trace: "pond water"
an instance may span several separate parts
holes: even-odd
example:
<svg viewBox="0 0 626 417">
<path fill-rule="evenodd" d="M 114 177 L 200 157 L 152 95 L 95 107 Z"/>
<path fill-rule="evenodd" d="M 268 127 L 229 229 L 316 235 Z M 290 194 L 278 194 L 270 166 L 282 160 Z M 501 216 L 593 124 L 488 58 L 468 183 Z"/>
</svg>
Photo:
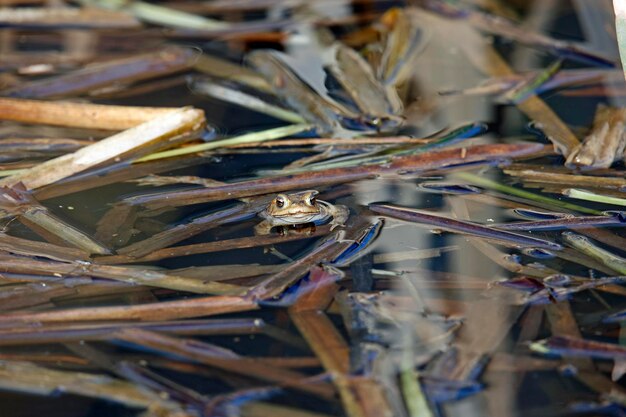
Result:
<svg viewBox="0 0 626 417">
<path fill-rule="evenodd" d="M 601 416 L 626 414 L 621 322 L 626 308 L 624 212 L 624 81 L 619 63 L 611 2 L 482 0 L 401 2 L 377 0 L 329 1 L 150 2 L 165 9 L 161 16 L 139 2 L 113 12 L 106 1 L 71 2 L 6 1 L 0 47 L 3 64 L 0 125 L 3 231 L 0 242 L 0 416 L 96 417 L 100 416 L 253 417 Z M 118 152 L 115 143 L 100 151 L 115 154 L 94 164 L 58 158 L 52 168 L 80 166 L 50 182 L 40 164 L 131 128 L 89 125 L 73 116 L 89 103 L 130 107 L 117 113 L 115 124 L 126 118 L 155 124 L 132 138 L 139 141 L 171 122 L 166 113 L 143 120 L 134 106 L 201 109 L 207 127 L 182 127 L 169 143 Z M 337 207 L 346 206 L 351 216 L 335 225 L 318 215 L 317 224 L 277 225 L 267 234 L 257 233 L 263 211 L 275 222 L 278 192 L 295 201 L 294 192 L 313 189 L 338 221 Z M 101 6 L 101 17 L 31 17 L 22 21 L 12 14 L 31 6 L 50 14 L 50 7 L 82 7 Z M 76 106 L 55 113 L 63 122 L 45 122 L 49 111 L 31 103 L 31 116 L 15 115 L 21 99 L 71 101 Z M 137 160 L 166 148 L 185 149 L 184 141 L 206 148 L 145 162 Z M 592 137 L 595 133 L 594 163 L 586 163 L 576 144 Z M 157 53 L 173 45 L 187 57 L 179 68 Z M 338 59 L 339 41 L 359 56 L 343 63 Z M 266 130 L 301 124 L 278 138 L 264 138 Z M 25 151 L 39 137 L 52 140 L 39 154 Z M 63 139 L 72 139 L 74 148 L 52 151 Z M 233 102 L 237 92 L 247 94 L 247 107 Z M 604 151 L 610 153 L 606 166 L 593 166 Z M 261 98 L 264 108 L 255 111 L 249 97 Z M 231 25 L 213 29 L 213 18 Z M 177 11 L 181 22 L 163 21 Z M 93 119 L 109 120 L 102 110 Z"/>
</svg>

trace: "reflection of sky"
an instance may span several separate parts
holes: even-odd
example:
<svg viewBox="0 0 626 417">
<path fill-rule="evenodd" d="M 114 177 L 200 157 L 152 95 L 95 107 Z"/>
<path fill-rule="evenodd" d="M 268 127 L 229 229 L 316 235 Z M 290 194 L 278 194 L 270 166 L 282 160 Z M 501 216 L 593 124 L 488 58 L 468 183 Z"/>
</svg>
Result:
<svg viewBox="0 0 626 417">
<path fill-rule="evenodd" d="M 338 105 L 335 100 L 331 97 L 325 83 L 327 76 L 324 68 L 330 65 L 334 60 L 334 48 L 332 48 L 332 36 L 326 36 L 326 33 L 320 33 L 319 30 L 309 23 L 298 23 L 297 31 L 292 34 L 284 45 L 286 56 L 283 58 L 294 71 L 297 76 L 307 83 L 319 96 L 332 103 Z M 336 128 L 335 133 L 336 137 L 353 137 L 357 132 L 352 132 L 345 129 Z"/>
<path fill-rule="evenodd" d="M 446 127 L 456 127 L 469 120 L 493 122 L 498 126 L 501 122 L 490 99 L 483 97 L 439 97 L 437 92 L 452 87 L 477 85 L 485 78 L 468 61 L 467 57 L 456 45 L 460 38 L 475 44 L 476 60 L 485 60 L 482 38 L 467 32 L 457 23 L 420 15 L 430 33 L 428 45 L 414 63 L 414 76 L 405 88 L 408 100 L 417 97 L 424 102 L 430 102 L 434 111 L 430 116 L 422 116 L 422 120 L 407 118 L 407 124 L 417 124 L 424 135 Z M 452 273 L 449 278 L 461 281 L 466 277 L 485 277 L 486 282 L 507 276 L 505 272 L 470 245 L 466 237 L 451 233 L 434 234 L 427 228 L 401 222 L 388 220 L 376 246 L 376 251 L 382 253 L 394 253 L 411 249 L 422 249 L 452 245 L 460 247 L 439 259 L 425 260 L 418 259 L 387 263 L 375 266 L 389 271 L 418 270 L 415 274 L 405 276 L 401 286 L 411 286 L 418 294 L 415 309 L 435 313 L 456 311 L 460 317 L 469 315 L 475 296 L 472 292 L 455 294 L 454 298 L 444 290 L 419 285 L 419 281 L 437 280 L 437 275 L 428 276 L 430 269 Z M 412 181 L 389 182 L 387 187 L 375 189 L 376 182 L 362 182 L 357 185 L 355 195 L 358 202 L 365 204 L 374 201 L 386 201 L 402 206 L 421 208 L 445 215 L 454 216 L 454 208 L 449 205 L 447 199 L 435 194 L 420 192 Z M 448 416 L 480 417 L 489 415 L 480 396 L 476 395 L 446 406 Z M 502 213 L 495 207 L 484 206 L 479 216 L 499 220 Z M 506 388 L 509 381 L 505 380 L 500 397 L 506 399 L 502 409 L 509 411 L 514 409 L 513 401 L 509 401 L 509 392 Z M 405 332 L 397 337 L 412 334 L 411 323 L 406 323 Z M 399 287 L 399 291 L 404 294 L 409 293 L 406 287 Z M 487 141 L 494 140 L 490 136 Z"/>
<path fill-rule="evenodd" d="M 350 6 L 351 0 L 317 0 L 315 1 L 309 1 L 307 5 L 308 9 L 321 16 L 324 16 L 330 18 L 336 18 L 347 17 L 352 15 L 352 11 Z"/>
<path fill-rule="evenodd" d="M 285 52 L 292 58 L 289 62 L 300 76 L 308 82 L 315 90 L 324 95 L 326 91 L 324 86 L 325 74 L 322 68 L 324 64 L 330 62 L 331 58 L 329 45 L 323 45 L 320 40 L 315 28 L 310 24 L 305 24 L 299 23 L 295 32 L 285 44 Z M 307 4 L 308 11 L 315 16 L 335 19 L 352 15 L 352 11 L 348 0 L 333 0 L 331 1 L 319 0 L 317 1 L 312 1 Z"/>
<path fill-rule="evenodd" d="M 315 89 L 319 93 L 324 93 L 326 89 L 324 88 L 325 73 L 323 69 L 328 53 L 328 46 L 321 45 L 313 27 L 309 24 L 299 26 L 298 32 L 291 36 L 288 42 L 285 46 L 285 52 L 289 55 L 288 62 L 299 76 Z"/>
</svg>

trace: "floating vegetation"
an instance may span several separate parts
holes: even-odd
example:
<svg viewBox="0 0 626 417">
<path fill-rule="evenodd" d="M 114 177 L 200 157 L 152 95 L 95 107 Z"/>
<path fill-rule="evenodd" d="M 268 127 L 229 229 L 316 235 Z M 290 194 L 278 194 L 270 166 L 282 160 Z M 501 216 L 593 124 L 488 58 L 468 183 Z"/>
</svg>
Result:
<svg viewBox="0 0 626 417">
<path fill-rule="evenodd" d="M 558 250 L 562 247 L 555 243 L 546 241 L 531 237 L 499 230 L 496 227 L 492 228 L 484 227 L 480 225 L 456 220 L 446 217 L 434 215 L 425 211 L 379 204 L 370 204 L 369 207 L 374 213 L 382 214 L 391 217 L 413 222 L 425 224 L 435 229 L 440 229 L 468 234 L 472 236 L 479 236 L 488 239 L 506 242 L 515 245 L 531 246 L 543 249 L 549 249 Z"/>
<path fill-rule="evenodd" d="M 616 197 L 599 194 L 591 192 L 586 190 L 569 188 L 564 190 L 563 193 L 565 195 L 572 198 L 590 201 L 600 202 L 601 203 L 620 206 L 626 206 L 626 198 Z"/>
<path fill-rule="evenodd" d="M 46 414 L 89 417 L 108 415 L 154 417 L 374 417 L 623 415 L 626 411 L 625 365 L 621 326 L 626 319 L 626 233 L 624 160 L 626 111 L 620 104 L 626 85 L 614 45 L 613 16 L 605 2 L 421 1 L 208 1 L 204 2 L 89 0 L 53 2 L 9 0 L 0 12 L 0 405 L 2 417 Z M 624 15 L 615 0 L 618 29 Z"/>
<path fill-rule="evenodd" d="M 575 165 L 584 169 L 592 169 L 607 168 L 611 166 L 615 160 L 622 159 L 624 150 L 626 146 L 626 138 L 624 134 L 626 119 L 626 108 L 613 108 L 602 105 L 599 105 L 595 115 L 592 129 L 589 135 L 587 135 L 579 147 L 574 150 L 567 158 L 566 164 Z"/>
</svg>

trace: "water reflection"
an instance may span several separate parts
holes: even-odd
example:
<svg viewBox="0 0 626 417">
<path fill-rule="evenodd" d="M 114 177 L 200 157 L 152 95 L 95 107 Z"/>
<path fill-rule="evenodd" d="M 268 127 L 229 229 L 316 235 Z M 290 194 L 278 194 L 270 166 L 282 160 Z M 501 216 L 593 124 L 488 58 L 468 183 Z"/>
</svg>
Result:
<svg viewBox="0 0 626 417">
<path fill-rule="evenodd" d="M 27 80 L 38 68 L 4 77 L 10 92 L 36 91 L 35 97 L 50 97 L 50 84 L 59 95 L 75 101 L 91 97 L 123 104 L 184 106 L 203 108 L 219 135 L 206 135 L 200 119 L 181 137 L 176 130 L 166 154 L 139 149 L 60 176 L 32 192 L 20 186 L 0 190 L 3 196 L 2 272 L 0 331 L 0 386 L 7 391 L 22 389 L 23 396 L 2 395 L 0 409 L 10 409 L 10 417 L 24 414 L 24 397 L 61 392 L 91 396 L 85 404 L 72 397 L 46 398 L 52 413 L 138 415 L 135 407 L 168 416 L 346 415 L 353 417 L 563 415 L 576 397 L 611 402 L 571 405 L 571 410 L 623 407 L 620 361 L 594 362 L 591 358 L 617 359 L 623 316 L 623 252 L 622 221 L 600 204 L 564 201 L 558 183 L 542 182 L 541 174 L 563 175 L 610 197 L 624 188 L 622 165 L 598 172 L 571 171 L 546 143 L 567 154 L 584 136 L 558 118 L 586 126 L 595 98 L 575 107 L 575 99 L 549 95 L 504 105 L 493 98 L 525 79 L 524 71 L 545 68 L 544 54 L 518 44 L 525 42 L 553 53 L 602 60 L 575 45 L 531 35 L 569 29 L 575 9 L 590 45 L 607 44 L 609 38 L 591 33 L 606 14 L 600 6 L 573 0 L 574 10 L 560 2 L 480 2 L 481 7 L 511 19 L 520 17 L 529 39 L 483 15 L 460 11 L 446 15 L 444 4 L 378 15 L 388 1 L 357 1 L 368 13 L 354 21 L 356 6 L 347 1 L 311 2 L 282 2 L 255 13 L 277 21 L 295 16 L 284 31 L 257 34 L 242 30 L 241 2 L 228 6 L 233 30 L 227 38 L 179 27 L 165 32 L 144 26 L 138 34 L 148 40 L 187 37 L 237 59 L 200 56 L 181 46 L 174 55 L 195 59 L 156 73 L 137 85 L 132 75 L 113 76 L 129 63 L 114 61 L 104 73 L 117 81 L 105 91 L 79 67 L 100 48 L 104 59 L 117 38 L 109 33 L 67 31 L 70 47 L 39 72 L 53 71 L 59 61 L 75 67 L 51 84 Z M 277 192 L 289 193 L 314 187 L 330 205 L 346 204 L 352 211 L 344 226 L 299 224 L 256 237 L 260 214 Z M 591 213 L 613 229 L 584 228 L 585 237 L 538 228 L 525 232 L 525 244 L 494 239 L 495 230 L 504 235 L 513 209 L 544 220 L 568 212 Z M 4 136 L 75 138 L 69 153 L 111 136 L 100 131 L 79 130 L 86 118 L 66 117 L 71 127 L 30 129 L 16 123 L 1 131 Z M 374 202 L 426 210 L 441 217 L 480 224 L 483 234 L 374 214 Z M 328 65 L 338 55 L 329 48 L 344 29 L 355 36 L 346 61 L 377 67 L 379 71 L 342 71 L 332 84 Z M 336 92 L 354 86 L 352 73 L 370 80 L 384 106 L 361 106 Z M 442 129 L 482 124 L 487 123 L 489 133 L 449 148 Z M 392 29 L 408 21 L 417 22 L 424 35 L 405 37 L 425 44 L 423 49 L 409 42 L 394 44 Z M 107 247 L 67 249 L 70 224 Z M 387 45 L 407 48 L 408 81 L 377 64 L 403 61 L 405 55 L 383 52 Z M 26 170 L 57 153 L 40 154 L 2 155 Z M 225 3 L 173 3 L 162 5 L 210 15 Z M 265 130 L 281 123 L 302 122 L 316 110 L 328 112 L 330 121 Z M 14 35 L 3 31 L 1 56 L 15 59 Z M 543 120 L 540 137 L 526 135 L 527 118 Z M 576 81 L 615 76 L 612 72 L 575 73 Z M 499 168 L 498 163 L 531 152 L 534 159 Z M 289 57 L 256 49 L 256 43 L 272 43 Z M 34 121 L 29 111 L 1 116 L 16 121 Z M 407 133 L 421 139 L 436 134 L 434 141 L 396 137 Z M 403 99 L 405 113 L 391 103 L 396 96 Z M 147 54 L 150 60 L 163 64 L 163 54 Z M 126 404 L 118 410 L 95 399 Z M 381 230 L 369 217 L 384 217 L 384 225 Z M 77 85 L 81 75 L 92 80 L 88 87 Z M 183 84 L 191 72 L 193 95 Z M 615 90 L 609 94 L 615 105 L 622 99 Z M 270 72 L 260 68 L 278 56 Z M 453 185 L 432 192 L 432 183 Z M 536 342 L 544 339 L 563 342 L 563 346 Z M 346 108 L 343 113 L 332 107 L 330 99 Z M 591 338 L 604 339 L 605 344 L 593 346 Z M 533 143 L 514 148 L 521 138 Z M 48 122 L 61 123 L 59 111 Z M 143 111 L 123 106 L 121 113 Z M 535 248 L 543 241 L 551 251 Z M 73 164 L 55 162 L 60 170 Z M 156 162 L 139 163 L 144 155 Z"/>
</svg>

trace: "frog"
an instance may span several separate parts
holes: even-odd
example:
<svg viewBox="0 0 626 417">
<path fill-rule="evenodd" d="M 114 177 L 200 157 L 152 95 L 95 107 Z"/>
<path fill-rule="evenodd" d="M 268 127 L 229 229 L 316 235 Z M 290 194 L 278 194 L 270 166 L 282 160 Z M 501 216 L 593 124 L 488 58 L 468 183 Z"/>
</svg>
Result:
<svg viewBox="0 0 626 417">
<path fill-rule="evenodd" d="M 266 235 L 270 233 L 272 228 L 276 226 L 290 226 L 303 225 L 309 223 L 316 225 L 320 225 L 330 223 L 332 231 L 339 226 L 343 226 L 349 216 L 349 210 L 346 206 L 340 205 L 334 205 L 330 203 L 316 198 L 319 193 L 315 190 L 309 190 L 287 194 L 279 194 L 269 202 L 267 206 L 258 215 L 265 220 L 255 226 L 254 230 L 256 235 Z"/>
</svg>

